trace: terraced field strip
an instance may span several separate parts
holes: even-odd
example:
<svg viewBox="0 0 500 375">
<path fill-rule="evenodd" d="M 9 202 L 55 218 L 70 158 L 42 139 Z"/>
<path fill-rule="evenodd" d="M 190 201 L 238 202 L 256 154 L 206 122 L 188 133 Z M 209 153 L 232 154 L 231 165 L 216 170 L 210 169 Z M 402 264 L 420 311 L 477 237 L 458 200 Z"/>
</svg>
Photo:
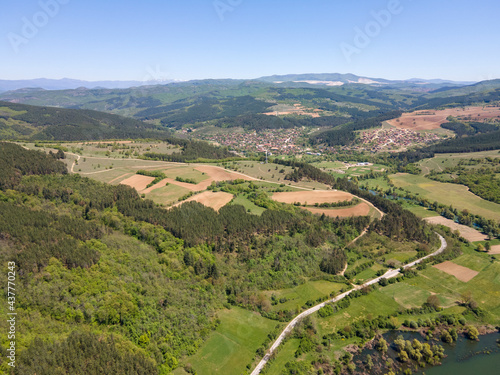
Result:
<svg viewBox="0 0 500 375">
<path fill-rule="evenodd" d="M 229 193 L 223 192 L 218 192 L 206 191 L 199 194 L 193 196 L 170 207 L 175 207 L 187 202 L 194 201 L 198 202 L 208 207 L 210 207 L 217 211 L 221 208 L 227 204 L 233 199 L 233 195 Z"/>
<path fill-rule="evenodd" d="M 488 237 L 477 230 L 467 226 L 460 224 L 456 223 L 452 220 L 441 216 L 433 216 L 435 217 L 430 217 L 423 219 L 427 222 L 433 224 L 443 225 L 453 230 L 458 230 L 461 236 L 471 242 L 480 241 L 485 241 Z"/>
<path fill-rule="evenodd" d="M 273 194 L 272 199 L 279 202 L 291 204 L 297 203 L 310 205 L 326 203 L 334 203 L 344 201 L 350 201 L 355 197 L 351 194 L 346 192 L 334 190 L 310 190 L 312 191 L 282 192 Z M 330 217 L 340 217 L 363 216 L 370 215 L 371 205 L 365 201 L 353 206 L 333 208 L 311 207 L 300 207 L 316 214 L 324 214 Z"/>
</svg>

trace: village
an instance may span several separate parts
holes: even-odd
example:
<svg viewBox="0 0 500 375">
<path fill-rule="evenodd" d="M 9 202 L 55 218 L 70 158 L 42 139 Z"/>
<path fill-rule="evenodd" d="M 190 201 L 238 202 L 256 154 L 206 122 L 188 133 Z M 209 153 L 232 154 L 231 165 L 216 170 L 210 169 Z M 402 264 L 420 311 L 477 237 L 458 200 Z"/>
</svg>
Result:
<svg viewBox="0 0 500 375">
<path fill-rule="evenodd" d="M 236 132 L 232 133 L 203 136 L 202 139 L 220 144 L 234 150 L 241 152 L 267 152 L 271 154 L 290 155 L 299 154 L 305 152 L 305 147 L 299 144 L 299 139 L 307 135 L 302 128 L 295 128 L 293 129 L 275 129 L 258 132 L 254 131 L 249 131 L 241 133 Z"/>
<path fill-rule="evenodd" d="M 392 150 L 400 151 L 405 150 L 412 146 L 429 144 L 441 140 L 440 136 L 434 133 L 422 132 L 421 133 L 406 129 L 380 129 L 375 131 L 369 131 L 361 133 L 360 137 L 354 146 L 351 146 L 351 149 L 361 150 L 374 152 L 378 152 Z"/>
<path fill-rule="evenodd" d="M 336 153 L 339 149 L 321 146 L 316 150 L 306 146 L 301 140 L 308 135 L 307 131 L 301 128 L 295 128 L 293 129 L 272 129 L 260 132 L 252 131 L 224 133 L 205 135 L 199 138 L 228 147 L 233 150 L 240 152 L 265 152 L 276 155 L 294 155 L 301 154 L 318 155 L 317 151 L 328 151 Z M 343 150 L 366 151 L 375 153 L 386 151 L 402 151 L 416 145 L 425 145 L 438 141 L 443 138 L 438 134 L 427 132 L 416 132 L 411 130 L 391 128 L 392 129 L 380 129 L 372 131 L 367 131 L 360 133 L 359 137 L 354 144 L 340 147 Z"/>
</svg>

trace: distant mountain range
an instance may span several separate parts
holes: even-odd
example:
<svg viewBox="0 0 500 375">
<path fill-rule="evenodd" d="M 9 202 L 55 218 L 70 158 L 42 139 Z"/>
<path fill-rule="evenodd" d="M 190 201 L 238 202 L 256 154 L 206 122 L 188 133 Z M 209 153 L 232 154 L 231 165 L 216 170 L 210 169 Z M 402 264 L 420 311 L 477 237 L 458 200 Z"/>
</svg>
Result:
<svg viewBox="0 0 500 375">
<path fill-rule="evenodd" d="M 131 118 L 155 126 L 147 131 L 156 132 L 171 129 L 214 127 L 239 127 L 251 129 L 287 128 L 302 126 L 319 127 L 338 126 L 350 121 L 362 121 L 396 111 L 409 111 L 500 102 L 500 80 L 484 81 L 470 85 L 442 80 L 422 80 L 394 81 L 378 78 L 363 77 L 350 74 L 302 74 L 298 75 L 272 76 L 251 80 L 200 80 L 140 86 L 127 88 L 89 88 L 81 87 L 83 81 L 71 81 L 79 88 L 59 90 L 39 88 L 23 88 L 0 93 L 0 101 L 38 106 L 99 111 Z M 1 120 L 5 105 L 0 105 L 0 135 L 28 134 L 34 137 L 49 136 L 50 129 L 43 129 L 35 124 L 45 122 L 45 117 L 24 119 L 31 125 L 19 124 L 21 114 L 14 116 L 8 123 Z M 135 123 L 131 123 L 127 132 L 134 134 L 133 128 L 142 128 Z M 106 134 L 116 134 L 118 130 L 106 128 Z M 307 113 L 297 113 L 297 108 L 303 106 Z M 93 121 L 88 131 L 93 131 Z M 100 86 L 104 82 L 92 82 Z M 63 128 L 68 134 L 71 128 Z M 15 125 L 22 125 L 17 131 Z M 57 120 L 59 125 L 65 122 Z"/>
<path fill-rule="evenodd" d="M 258 78 L 258 80 L 273 83 L 283 83 L 287 82 L 304 83 L 317 84 L 330 86 L 334 86 L 352 83 L 356 83 L 372 85 L 379 85 L 383 84 L 388 85 L 408 83 L 409 84 L 432 84 L 439 85 L 448 84 L 458 86 L 471 85 L 477 82 L 441 80 L 443 79 L 435 79 L 425 80 L 427 79 L 414 78 L 406 80 L 389 80 L 381 78 L 376 78 L 360 76 L 348 73 L 349 74 L 331 73 L 321 73 L 319 74 L 311 73 L 309 74 L 300 74 L 278 75 L 269 76 Z"/>
<path fill-rule="evenodd" d="M 172 80 L 138 81 L 88 81 L 65 78 L 61 79 L 53 79 L 39 78 L 41 79 L 19 80 L 0 80 L 0 92 L 22 89 L 29 88 L 34 88 L 48 90 L 58 90 L 75 89 L 83 87 L 90 89 L 95 88 L 103 88 L 112 89 L 127 88 L 141 86 L 164 84 L 175 82 Z"/>
<path fill-rule="evenodd" d="M 473 84 L 477 82 L 463 82 L 435 79 L 428 80 L 416 78 L 405 80 L 391 80 L 359 76 L 353 74 L 323 73 L 317 74 L 311 73 L 309 74 L 296 74 L 267 76 L 258 78 L 253 80 L 271 83 L 293 83 L 317 85 L 336 86 L 347 84 L 390 85 L 431 85 L 440 86 L 432 88 L 440 88 L 444 85 L 455 87 Z M 20 80 L 0 80 L 0 92 L 24 89 L 63 90 L 82 88 L 93 89 L 99 88 L 108 89 L 122 89 L 134 87 L 157 85 L 163 85 L 180 81 L 168 80 L 136 81 L 87 81 L 67 78 L 59 79 L 54 79 L 38 78 L 40 79 Z"/>
</svg>

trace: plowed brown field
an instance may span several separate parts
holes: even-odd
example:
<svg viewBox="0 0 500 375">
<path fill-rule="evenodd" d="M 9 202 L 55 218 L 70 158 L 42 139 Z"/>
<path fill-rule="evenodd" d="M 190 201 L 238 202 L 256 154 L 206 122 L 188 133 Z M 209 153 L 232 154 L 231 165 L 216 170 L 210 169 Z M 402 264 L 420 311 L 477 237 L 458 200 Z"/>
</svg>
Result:
<svg viewBox="0 0 500 375">
<path fill-rule="evenodd" d="M 496 246 L 491 246 L 491 250 L 487 253 L 489 254 L 491 254 L 495 255 L 500 254 L 500 245 L 494 245 Z"/>
<path fill-rule="evenodd" d="M 479 107 L 453 108 L 442 110 L 434 110 L 418 111 L 409 113 L 405 113 L 397 119 L 386 121 L 391 125 L 401 129 L 420 130 L 431 130 L 440 128 L 440 125 L 447 122 L 447 117 L 452 116 L 459 119 L 470 121 L 477 121 L 482 122 L 486 119 L 500 118 L 500 107 Z"/>
<path fill-rule="evenodd" d="M 476 230 L 470 227 L 460 224 L 454 222 L 454 221 L 441 216 L 434 217 L 430 217 L 423 219 L 432 224 L 437 224 L 446 226 L 453 230 L 458 230 L 461 236 L 471 242 L 479 241 L 483 241 L 487 239 L 487 236 Z"/>
<path fill-rule="evenodd" d="M 203 173 L 206 173 L 209 177 L 209 178 L 197 184 L 193 184 L 176 181 L 176 180 L 171 178 L 167 178 L 163 180 L 149 188 L 144 191 L 144 193 L 148 193 L 156 189 L 164 186 L 168 183 L 180 186 L 187 189 L 191 191 L 201 191 L 205 190 L 215 181 L 230 181 L 238 179 L 249 180 L 256 180 L 256 179 L 239 173 L 225 170 L 219 167 L 213 166 L 204 165 L 195 167 L 195 169 Z"/>
<path fill-rule="evenodd" d="M 297 202 L 302 204 L 313 205 L 316 203 L 331 203 L 348 200 L 349 202 L 354 196 L 346 192 L 333 190 L 331 191 L 310 191 L 288 192 L 274 193 L 272 197 L 273 200 L 284 203 L 292 204 Z"/>
<path fill-rule="evenodd" d="M 330 217 L 345 217 L 360 216 L 364 216 L 369 215 L 370 211 L 370 207 L 367 203 L 363 202 L 355 206 L 346 208 L 333 208 L 329 209 L 321 208 L 307 207 L 303 207 L 303 209 L 306 209 L 311 212 L 315 214 L 324 214 Z"/>
<path fill-rule="evenodd" d="M 432 266 L 444 272 L 456 277 L 459 281 L 467 282 L 476 276 L 479 272 L 473 270 L 456 264 L 448 261 Z"/>
<path fill-rule="evenodd" d="M 210 207 L 217 211 L 231 201 L 234 195 L 224 192 L 215 192 L 207 191 L 202 193 L 195 195 L 189 198 L 184 201 L 178 203 L 171 207 L 177 206 L 190 201 L 195 201 L 200 203 L 208 207 Z"/>
<path fill-rule="evenodd" d="M 120 182 L 122 183 L 119 184 L 122 184 L 130 186 L 134 188 L 139 192 L 147 188 L 145 187 L 154 180 L 154 177 L 145 176 L 136 174 Z"/>
</svg>

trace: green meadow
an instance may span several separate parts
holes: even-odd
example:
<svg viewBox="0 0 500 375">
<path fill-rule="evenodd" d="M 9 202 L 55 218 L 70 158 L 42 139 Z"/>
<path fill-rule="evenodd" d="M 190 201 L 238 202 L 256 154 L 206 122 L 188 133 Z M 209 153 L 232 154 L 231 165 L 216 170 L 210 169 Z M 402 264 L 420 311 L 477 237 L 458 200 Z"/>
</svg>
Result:
<svg viewBox="0 0 500 375">
<path fill-rule="evenodd" d="M 432 201 L 437 201 L 443 204 L 452 206 L 461 210 L 465 209 L 472 213 L 480 215 L 492 220 L 500 220 L 500 204 L 492 203 L 481 198 L 468 191 L 467 187 L 459 184 L 445 183 L 434 181 L 422 176 L 401 173 L 390 176 L 391 181 L 396 187 L 404 189 L 414 194 Z"/>
<path fill-rule="evenodd" d="M 258 313 L 245 310 L 237 307 L 234 307 L 229 310 L 224 310 L 217 313 L 221 323 L 217 328 L 203 344 L 197 352 L 186 360 L 196 371 L 198 375 L 240 374 L 245 372 L 248 364 L 252 363 L 256 350 L 262 345 L 268 334 L 280 323 L 261 317 Z"/>
</svg>

